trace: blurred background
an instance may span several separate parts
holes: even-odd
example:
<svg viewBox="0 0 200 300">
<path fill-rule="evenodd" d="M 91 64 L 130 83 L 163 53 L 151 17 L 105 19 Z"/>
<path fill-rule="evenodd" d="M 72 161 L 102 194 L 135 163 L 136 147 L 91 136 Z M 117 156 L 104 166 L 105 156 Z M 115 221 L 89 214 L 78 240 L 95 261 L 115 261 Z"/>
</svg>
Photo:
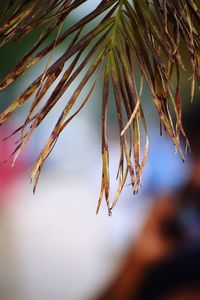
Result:
<svg viewBox="0 0 200 300">
<path fill-rule="evenodd" d="M 147 164 L 143 176 L 141 189 L 137 195 L 133 195 L 131 188 L 127 183 L 114 211 L 112 217 L 108 217 L 106 207 L 103 202 L 99 215 L 95 214 L 100 187 L 101 173 L 101 86 L 98 85 L 88 104 L 73 122 L 68 126 L 60 137 L 56 146 L 44 166 L 35 195 L 33 197 L 32 190 L 33 186 L 29 184 L 29 171 L 58 117 L 63 105 L 62 101 L 53 112 L 35 133 L 28 146 L 12 168 L 9 158 L 14 148 L 15 137 L 1 143 L 0 152 L 0 158 L 2 162 L 8 159 L 7 163 L 3 164 L 0 169 L 0 293 L 0 300 L 62 300 L 66 299 L 75 300 L 94 299 L 115 275 L 121 266 L 130 243 L 134 242 L 149 214 L 155 199 L 155 194 L 176 190 L 188 180 L 190 164 L 190 155 L 183 164 L 179 155 L 175 153 L 174 145 L 167 137 L 159 135 L 159 121 L 155 110 L 149 99 L 148 91 L 144 89 L 143 96 L 149 129 L 150 146 Z M 14 45 L 7 45 L 0 49 L 0 79 L 2 80 L 37 37 L 37 31 Z M 1 112 L 10 102 L 17 97 L 45 66 L 45 61 L 23 76 L 7 90 L 0 94 L 0 104 Z M 115 110 L 111 103 L 109 109 L 109 121 L 111 178 L 116 178 L 119 152 L 115 120 Z M 0 133 L 1 140 L 7 136 L 22 123 L 28 109 L 28 105 L 17 112 L 6 125 L 2 126 Z M 69 22 L 87 13 L 99 3 L 95 0 L 86 3 L 71 16 Z M 185 87 L 184 94 L 185 107 L 190 104 L 189 95 L 189 83 L 186 75 L 183 81 Z M 115 190 L 117 182 L 113 179 L 110 189 Z M 54 55 L 58 54 L 66 46 L 62 44 Z"/>
</svg>

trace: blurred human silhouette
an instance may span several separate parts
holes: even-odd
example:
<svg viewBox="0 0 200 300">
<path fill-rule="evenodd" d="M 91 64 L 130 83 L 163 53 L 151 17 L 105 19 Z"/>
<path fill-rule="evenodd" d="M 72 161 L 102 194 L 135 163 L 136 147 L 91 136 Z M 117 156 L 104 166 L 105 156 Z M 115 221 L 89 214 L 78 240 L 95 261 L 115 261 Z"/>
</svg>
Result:
<svg viewBox="0 0 200 300">
<path fill-rule="evenodd" d="M 184 117 L 184 125 L 192 150 L 192 155 L 190 155 L 191 165 L 187 182 L 180 188 L 165 195 L 157 196 L 155 200 L 148 218 L 136 240 L 130 247 L 127 256 L 121 269 L 110 285 L 97 300 L 182 300 L 195 300 L 200 299 L 200 137 L 200 108 L 195 106 L 193 110 Z"/>
</svg>

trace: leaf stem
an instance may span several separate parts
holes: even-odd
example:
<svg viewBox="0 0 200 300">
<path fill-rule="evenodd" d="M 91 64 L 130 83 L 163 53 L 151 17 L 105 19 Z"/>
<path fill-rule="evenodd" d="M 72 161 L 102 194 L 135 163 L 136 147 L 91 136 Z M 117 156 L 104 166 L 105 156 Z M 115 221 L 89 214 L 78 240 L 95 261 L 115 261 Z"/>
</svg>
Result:
<svg viewBox="0 0 200 300">
<path fill-rule="evenodd" d="M 113 34 L 111 38 L 111 46 L 114 46 L 116 42 L 116 37 L 117 31 L 121 16 L 122 12 L 122 8 L 124 3 L 124 0 L 119 0 L 119 6 L 118 11 L 115 17 L 115 22 L 113 30 Z"/>
</svg>

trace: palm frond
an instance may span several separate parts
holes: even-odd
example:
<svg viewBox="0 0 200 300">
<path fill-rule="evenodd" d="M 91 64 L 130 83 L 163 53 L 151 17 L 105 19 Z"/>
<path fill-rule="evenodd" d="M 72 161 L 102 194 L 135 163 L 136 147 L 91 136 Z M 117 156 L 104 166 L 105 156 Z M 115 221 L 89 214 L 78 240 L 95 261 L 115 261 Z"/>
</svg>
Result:
<svg viewBox="0 0 200 300">
<path fill-rule="evenodd" d="M 149 141 L 142 100 L 142 92 L 143 80 L 147 84 L 153 102 L 158 112 L 161 129 L 165 129 L 184 160 L 184 154 L 180 145 L 180 134 L 184 137 L 188 148 L 189 143 L 185 134 L 181 120 L 181 94 L 180 75 L 186 68 L 184 64 L 183 49 L 190 63 L 191 91 L 191 99 L 194 95 L 195 86 L 200 84 L 200 10 L 198 2 L 194 0 L 132 0 L 102 0 L 94 10 L 82 18 L 66 28 L 63 24 L 75 10 L 87 1 L 85 0 L 22 0 L 8 1 L 8 5 L 0 13 L 0 48 L 9 43 L 12 47 L 14 42 L 23 38 L 37 28 L 42 28 L 42 32 L 33 46 L 21 59 L 14 69 L 10 72 L 0 84 L 0 91 L 5 89 L 43 58 L 48 55 L 52 56 L 54 51 L 61 43 L 70 40 L 67 49 L 54 63 L 49 60 L 43 73 L 28 86 L 21 96 L 11 103 L 0 115 L 0 124 L 4 123 L 16 110 L 30 100 L 34 96 L 25 121 L 14 133 L 21 131 L 17 147 L 13 154 L 13 162 L 15 161 L 33 133 L 79 75 L 86 70 L 84 75 L 74 92 L 67 102 L 52 132 L 33 167 L 31 177 L 34 181 L 34 191 L 37 184 L 41 169 L 46 159 L 52 150 L 60 134 L 67 125 L 85 105 L 95 87 L 97 76 L 103 76 L 102 109 L 102 179 L 101 190 L 97 209 L 98 213 L 104 195 L 110 215 L 117 201 L 129 174 L 134 194 L 138 191 L 141 181 L 141 177 L 147 157 Z M 117 119 L 119 128 L 120 151 L 118 177 L 118 187 L 113 201 L 110 202 L 109 152 L 107 138 L 107 114 L 110 85 L 113 88 Z M 86 84 L 93 80 L 91 87 L 76 112 L 72 114 L 72 109 Z M 140 70 L 141 82 L 140 89 L 136 83 L 136 68 Z M 43 104 L 44 97 L 52 86 L 54 90 Z M 146 140 L 144 146 L 140 135 L 145 132 Z M 47 39 L 56 33 L 56 38 L 50 41 Z M 169 108 L 171 102 L 173 113 Z M 175 120 L 170 116 L 175 114 Z M 174 88 L 174 77 L 176 77 Z"/>
</svg>

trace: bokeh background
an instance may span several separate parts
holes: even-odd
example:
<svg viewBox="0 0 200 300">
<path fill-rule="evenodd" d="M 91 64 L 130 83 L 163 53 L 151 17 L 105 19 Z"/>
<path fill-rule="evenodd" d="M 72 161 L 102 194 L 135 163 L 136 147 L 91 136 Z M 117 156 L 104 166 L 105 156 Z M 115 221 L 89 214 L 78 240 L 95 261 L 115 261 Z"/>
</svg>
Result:
<svg viewBox="0 0 200 300">
<path fill-rule="evenodd" d="M 112 277 L 121 265 L 128 246 L 137 236 L 153 202 L 155 193 L 174 189 L 187 180 L 190 157 L 183 164 L 173 145 L 167 137 L 159 135 L 159 123 L 155 109 L 149 100 L 148 90 L 144 89 L 143 98 L 149 128 L 150 146 L 147 164 L 143 176 L 141 189 L 137 195 L 132 194 L 131 187 L 127 183 L 112 216 L 108 217 L 106 207 L 103 203 L 98 216 L 95 213 L 100 188 L 101 172 L 101 86 L 98 85 L 88 104 L 73 122 L 65 129 L 43 169 L 35 196 L 32 192 L 33 186 L 29 184 L 29 174 L 30 168 L 40 151 L 53 126 L 66 99 L 64 98 L 51 115 L 35 133 L 28 146 L 12 168 L 10 158 L 16 137 L 1 142 L 0 153 L 1 162 L 8 160 L 0 169 L 0 300 L 12 300 L 16 299 L 25 300 L 77 300 L 92 299 L 105 285 Z M 37 37 L 36 31 L 23 40 L 12 45 L 7 45 L 0 49 L 0 80 L 12 69 L 18 60 L 26 51 Z M 7 90 L 0 94 L 0 106 L 1 112 L 30 83 L 45 66 L 45 60 L 23 76 Z M 111 187 L 114 192 L 116 186 L 115 175 L 117 173 L 117 166 L 119 150 L 115 120 L 115 110 L 111 100 L 109 111 L 109 127 L 111 160 L 110 164 L 112 177 Z M 28 109 L 28 105 L 16 113 L 0 130 L 1 140 L 8 135 L 21 124 Z M 90 0 L 75 12 L 66 22 L 72 22 L 84 15 L 98 4 L 98 0 Z M 185 107 L 189 104 L 189 83 L 186 75 L 184 95 Z M 64 49 L 65 43 L 54 54 L 54 59 Z"/>
</svg>

